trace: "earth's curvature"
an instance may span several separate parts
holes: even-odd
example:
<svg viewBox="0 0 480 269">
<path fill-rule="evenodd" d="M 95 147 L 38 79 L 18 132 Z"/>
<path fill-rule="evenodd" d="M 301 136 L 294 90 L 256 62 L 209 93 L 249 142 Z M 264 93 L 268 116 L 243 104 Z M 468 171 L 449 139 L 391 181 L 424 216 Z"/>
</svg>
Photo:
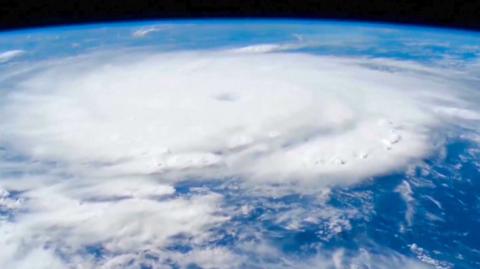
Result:
<svg viewBox="0 0 480 269">
<path fill-rule="evenodd" d="M 0 33 L 0 268 L 206 268 L 322 268 L 331 269 L 397 268 L 480 269 L 480 33 L 382 24 L 311 21 L 196 20 L 87 25 Z"/>
</svg>

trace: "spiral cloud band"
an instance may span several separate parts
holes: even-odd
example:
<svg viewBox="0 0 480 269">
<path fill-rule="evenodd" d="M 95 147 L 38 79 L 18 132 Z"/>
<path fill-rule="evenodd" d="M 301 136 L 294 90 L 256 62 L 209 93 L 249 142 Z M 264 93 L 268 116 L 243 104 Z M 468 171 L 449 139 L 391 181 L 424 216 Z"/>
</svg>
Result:
<svg viewBox="0 0 480 269">
<path fill-rule="evenodd" d="M 174 184 L 187 180 L 238 179 L 248 188 L 270 185 L 294 184 L 301 193 L 312 187 L 320 188 L 357 183 L 364 179 L 402 169 L 442 148 L 442 136 L 437 132 L 457 127 L 468 128 L 480 119 L 479 111 L 474 105 L 479 99 L 463 71 L 444 73 L 440 67 L 428 67 L 413 63 L 379 59 L 344 58 L 248 49 L 183 52 L 148 54 L 132 51 L 88 55 L 41 63 L 3 77 L 5 88 L 0 98 L 0 145 L 16 156 L 1 150 L 3 156 L 0 166 L 5 173 L 0 183 L 0 207 L 17 213 L 14 222 L 4 222 L 0 227 L 0 264 L 13 268 L 28 268 L 33 263 L 42 268 L 60 268 L 77 265 L 81 268 L 134 268 L 152 261 L 149 256 L 164 257 L 162 261 L 155 260 L 156 265 L 174 260 L 184 266 L 193 263 L 209 268 L 234 268 L 245 262 L 225 247 L 205 247 L 211 239 L 210 229 L 220 226 L 238 213 L 222 207 L 222 195 L 202 188 L 187 196 L 181 196 Z M 331 260 L 321 257 L 284 267 L 309 267 L 342 268 L 342 251 Z M 382 269 L 390 266 L 424 267 L 395 254 L 391 257 L 372 257 Z M 182 235 L 195 249 L 182 254 L 169 249 L 171 237 Z M 274 255 L 267 245 L 257 251 Z M 18 176 L 17 170 L 29 171 Z"/>
</svg>

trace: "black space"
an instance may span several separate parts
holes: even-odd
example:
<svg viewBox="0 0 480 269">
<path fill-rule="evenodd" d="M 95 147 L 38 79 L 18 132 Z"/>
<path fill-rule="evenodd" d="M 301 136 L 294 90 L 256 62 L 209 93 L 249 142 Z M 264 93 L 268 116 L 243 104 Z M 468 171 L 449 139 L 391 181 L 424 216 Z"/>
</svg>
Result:
<svg viewBox="0 0 480 269">
<path fill-rule="evenodd" d="M 65 24 L 86 23 L 146 19 L 177 18 L 222 18 L 251 17 L 270 18 L 274 17 L 293 18 L 314 18 L 360 20 L 415 24 L 480 30 L 480 0 L 461 1 L 449 0 L 333 0 L 193 0 L 186 1 L 178 0 L 56 0 L 49 1 L 39 0 L 0 0 L 0 29 L 10 29 Z"/>
</svg>

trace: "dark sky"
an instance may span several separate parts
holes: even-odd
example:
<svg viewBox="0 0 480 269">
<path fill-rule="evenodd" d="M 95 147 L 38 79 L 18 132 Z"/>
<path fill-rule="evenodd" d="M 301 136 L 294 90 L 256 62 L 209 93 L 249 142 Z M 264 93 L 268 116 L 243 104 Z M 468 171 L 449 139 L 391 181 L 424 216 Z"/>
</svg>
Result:
<svg viewBox="0 0 480 269">
<path fill-rule="evenodd" d="M 318 18 L 361 20 L 418 24 L 450 27 L 480 30 L 480 0 L 461 1 L 447 0 L 331 0 L 194 0 L 187 1 L 177 0 L 51 0 L 0 0 L 0 29 L 6 29 L 50 25 L 142 19 L 171 18 L 226 17 L 261 17 Z"/>
</svg>

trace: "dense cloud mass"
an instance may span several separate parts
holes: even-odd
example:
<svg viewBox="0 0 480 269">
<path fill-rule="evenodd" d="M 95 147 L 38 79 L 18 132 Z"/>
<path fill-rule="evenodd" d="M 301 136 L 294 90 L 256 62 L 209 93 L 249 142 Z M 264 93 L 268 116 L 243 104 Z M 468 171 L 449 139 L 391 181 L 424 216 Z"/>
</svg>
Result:
<svg viewBox="0 0 480 269">
<path fill-rule="evenodd" d="M 413 70 L 385 71 L 389 66 L 401 68 L 394 62 L 385 62 L 386 67 L 365 68 L 366 61 L 300 55 L 272 54 L 177 53 L 113 59 L 99 65 L 95 58 L 71 59 L 51 67 L 20 83 L 19 87 L 3 100 L 1 129 L 2 142 L 22 154 L 37 160 L 45 160 L 65 163 L 82 172 L 112 176 L 116 174 L 166 174 L 178 179 L 180 174 L 188 173 L 198 177 L 238 176 L 255 180 L 308 180 L 327 181 L 332 177 L 341 176 L 344 180 L 363 178 L 394 169 L 416 158 L 424 157 L 432 147 L 431 131 L 442 127 L 444 114 L 473 120 L 480 115 L 468 109 L 468 100 L 462 98 L 466 91 L 457 91 L 460 85 L 445 79 L 433 78 L 428 69 L 420 73 Z"/>
<path fill-rule="evenodd" d="M 248 259 L 238 254 L 255 247 L 257 255 L 276 257 L 275 250 L 266 244 L 249 245 L 247 241 L 237 246 L 239 251 L 234 252 L 225 247 L 208 245 L 214 236 L 211 232 L 242 212 L 224 206 L 222 194 L 202 188 L 184 195 L 174 185 L 185 180 L 196 181 L 238 179 L 244 188 L 267 195 L 278 192 L 282 185 L 295 186 L 295 191 L 304 192 L 317 188 L 357 183 L 363 179 L 398 170 L 432 154 L 442 146 L 442 131 L 456 127 L 469 128 L 480 119 L 478 99 L 462 71 L 448 72 L 439 67 L 428 67 L 413 63 L 381 59 L 343 58 L 280 52 L 249 47 L 247 49 L 149 54 L 132 51 L 88 55 L 41 63 L 2 78 L 10 88 L 2 89 L 0 112 L 1 169 L 5 174 L 0 182 L 0 209 L 15 213 L 0 222 L 0 266 L 8 268 L 31 268 L 32 262 L 40 268 L 137 268 L 143 264 L 162 267 L 174 263 L 184 268 L 192 263 L 208 268 L 233 268 L 248 265 Z M 345 254 L 339 249 L 332 257 L 322 256 L 274 265 L 262 260 L 268 268 L 345 268 Z M 349 260 L 376 264 L 376 268 L 425 267 L 394 253 L 389 256 L 371 256 L 361 253 Z M 194 247 L 189 251 L 173 251 L 172 237 Z M 399 192 L 405 194 L 406 184 Z"/>
</svg>

